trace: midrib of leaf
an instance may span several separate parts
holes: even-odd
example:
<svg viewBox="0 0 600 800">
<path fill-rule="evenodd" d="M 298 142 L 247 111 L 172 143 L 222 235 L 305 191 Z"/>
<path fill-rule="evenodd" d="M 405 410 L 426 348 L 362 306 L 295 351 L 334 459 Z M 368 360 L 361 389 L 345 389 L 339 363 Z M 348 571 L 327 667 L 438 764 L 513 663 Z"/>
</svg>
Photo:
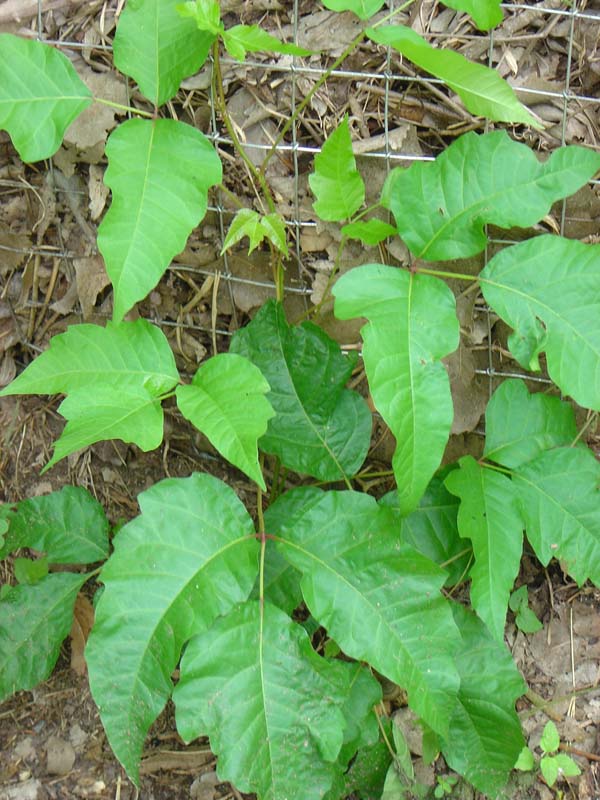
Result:
<svg viewBox="0 0 600 800">
<path fill-rule="evenodd" d="M 417 443 L 415 412 L 415 401 L 414 378 L 412 360 L 412 339 L 411 316 L 413 294 L 414 278 L 411 272 L 409 278 L 407 301 L 407 328 L 408 346 L 407 350 L 408 354 L 409 383 L 412 402 L 412 409 L 413 413 L 410 414 L 410 421 L 412 432 L 412 437 L 413 443 Z M 414 447 L 411 459 L 414 466 Z M 411 479 L 411 490 L 414 486 L 414 481 Z M 410 474 L 414 473 L 413 469 Z"/>
<path fill-rule="evenodd" d="M 136 722 L 131 719 L 133 708 L 132 698 L 137 694 L 137 687 L 141 682 L 140 677 L 141 667 L 156 635 L 156 630 L 163 622 L 165 618 L 171 611 L 174 605 L 191 584 L 197 580 L 197 576 L 211 563 L 231 548 L 250 538 L 254 539 L 256 534 L 252 533 L 241 537 L 231 542 L 214 553 L 202 563 L 201 570 L 196 571 L 193 575 L 166 607 L 148 637 L 147 642 L 137 661 L 137 666 L 133 673 L 133 690 L 128 698 L 127 709 L 127 728 L 137 728 Z M 170 541 L 169 547 L 188 554 L 192 557 L 198 554 L 187 548 L 173 545 Z M 168 578 L 172 577 L 172 573 L 153 571 L 153 575 L 161 575 Z M 129 573 L 129 578 L 136 578 L 136 572 Z M 198 517 L 205 525 L 207 520 Z M 138 607 L 137 611 L 143 611 L 147 610 Z M 216 526 L 211 525 L 215 530 L 219 530 Z M 163 508 L 167 509 L 169 505 L 165 504 Z M 192 517 L 197 516 L 191 513 Z M 139 578 L 145 575 L 138 575 Z"/>
<path fill-rule="evenodd" d="M 413 674 L 417 674 L 423 677 L 423 671 L 414 661 L 408 652 L 404 644 L 396 632 L 382 615 L 381 610 L 376 607 L 365 594 L 360 593 L 352 583 L 350 583 L 344 575 L 336 571 L 328 564 L 311 552 L 306 550 L 295 542 L 279 537 L 275 537 L 277 541 L 308 556 L 311 559 L 325 569 L 348 587 L 352 593 L 359 596 L 373 611 L 377 618 L 383 622 L 386 629 L 389 633 L 390 639 L 396 641 L 399 648 L 407 659 L 413 666 Z M 344 551 L 344 554 L 350 552 L 356 547 L 362 546 L 362 542 L 358 542 Z M 412 614 L 418 614 L 422 612 L 417 610 Z"/>
<path fill-rule="evenodd" d="M 533 488 L 537 494 L 541 495 L 546 498 L 549 504 L 559 509 L 567 517 L 579 527 L 585 528 L 583 530 L 589 531 L 587 525 L 582 523 L 581 520 L 565 507 L 559 503 L 553 495 L 542 489 L 540 485 L 532 481 L 521 474 L 518 469 L 513 470 L 513 473 L 519 480 Z M 569 480 L 572 474 L 569 471 L 561 473 Z"/>
<path fill-rule="evenodd" d="M 273 762 L 271 740 L 269 733 L 264 670 L 264 610 L 265 604 L 264 597 L 259 598 L 259 617 L 260 621 L 259 630 L 259 663 L 261 686 L 262 700 L 262 707 L 264 710 L 265 726 L 267 733 L 265 738 L 267 747 L 269 752 L 269 758 L 268 760 L 271 778 L 270 779 L 270 785 L 274 788 L 276 780 L 276 774 L 273 768 Z M 277 793 L 273 792 L 273 798 L 277 797 Z"/>
<path fill-rule="evenodd" d="M 125 412 L 122 416 L 105 426 L 96 428 L 95 429 L 99 434 L 111 427 L 114 427 L 115 423 L 119 423 L 137 414 L 147 407 L 153 405 L 157 402 L 158 398 L 153 398 L 148 394 L 148 401 L 132 410 Z M 105 406 L 95 406 L 95 408 L 100 408 L 104 407 L 110 409 L 114 406 L 107 405 Z"/>
<path fill-rule="evenodd" d="M 486 205 L 493 205 L 496 199 L 510 192 L 514 192 L 519 189 L 526 191 L 529 187 L 534 186 L 550 175 L 557 176 L 564 172 L 568 173 L 568 170 L 557 170 L 547 174 L 543 174 L 530 181 L 522 184 L 515 185 L 489 195 L 464 209 L 458 214 L 448 219 L 441 227 L 436 230 L 434 234 L 424 247 L 420 250 L 419 257 L 423 258 L 427 252 L 436 242 L 440 238 L 445 234 L 447 229 L 468 216 L 474 217 L 481 208 L 485 208 Z M 464 193 L 465 184 L 464 177 L 464 162 L 461 169 L 462 171 L 461 189 Z M 443 185 L 441 190 L 444 191 Z"/>
<path fill-rule="evenodd" d="M 345 481 L 349 483 L 347 475 L 333 452 L 307 413 L 301 401 L 287 363 L 279 329 L 277 327 L 277 337 L 283 362 L 286 367 L 286 372 L 299 406 L 310 427 L 314 432 L 324 448 L 338 468 Z"/>
<path fill-rule="evenodd" d="M 115 297 L 119 292 L 119 287 L 126 271 L 123 267 L 129 259 L 139 227 L 139 221 L 141 216 L 141 212 L 147 191 L 149 182 L 148 178 L 149 168 L 156 129 L 156 120 L 152 120 L 151 136 L 149 141 L 143 184 L 142 188 L 140 192 L 133 234 L 130 239 L 126 254 L 123 259 L 120 266 L 120 271 L 117 280 L 113 282 L 113 291 Z"/>
</svg>

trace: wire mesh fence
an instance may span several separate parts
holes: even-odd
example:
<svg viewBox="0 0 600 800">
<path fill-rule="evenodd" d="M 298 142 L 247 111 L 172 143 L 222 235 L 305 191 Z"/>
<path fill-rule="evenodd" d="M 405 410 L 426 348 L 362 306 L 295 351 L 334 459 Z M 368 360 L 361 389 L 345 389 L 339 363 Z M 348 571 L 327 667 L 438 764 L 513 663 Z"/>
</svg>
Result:
<svg viewBox="0 0 600 800">
<path fill-rule="evenodd" d="M 319 230 L 306 195 L 306 178 L 312 159 L 343 113 L 348 113 L 356 136 L 355 149 L 367 171 L 369 163 L 381 178 L 397 165 L 407 166 L 415 160 L 431 160 L 455 135 L 484 126 L 470 117 L 439 80 L 419 73 L 392 50 L 363 43 L 355 53 L 332 70 L 331 65 L 355 32 L 357 21 L 348 13 L 343 18 L 310 3 L 294 0 L 270 5 L 284 10 L 265 14 L 266 23 L 280 25 L 279 33 L 316 51 L 314 57 L 251 57 L 242 65 L 223 56 L 225 89 L 247 85 L 254 93 L 254 124 L 238 117 L 238 131 L 251 160 L 260 167 L 285 121 L 295 118 L 287 136 L 276 144 L 273 162 L 284 164 L 287 196 L 281 207 L 293 244 L 293 256 L 286 274 L 285 294 L 299 296 L 308 307 L 313 288 L 303 241 L 307 232 Z M 472 59 L 499 69 L 512 83 L 520 99 L 531 106 L 548 125 L 532 144 L 541 151 L 574 141 L 597 147 L 598 98 L 586 89 L 585 73 L 600 71 L 600 9 L 583 0 L 504 4 L 505 23 L 486 34 L 476 31 L 465 17 L 430 0 L 423 0 L 398 13 L 398 21 L 414 26 L 432 45 L 456 48 Z M 124 5 L 122 1 L 88 4 L 99 18 L 91 35 L 69 36 L 68 25 L 57 36 L 49 34 L 58 28 L 47 21 L 53 3 L 37 0 L 37 12 L 28 34 L 68 52 L 97 53 L 99 58 L 111 50 L 111 25 Z M 260 276 L 237 274 L 226 250 L 216 266 L 175 262 L 170 269 L 203 279 L 212 278 L 228 288 L 234 320 L 229 326 L 195 324 L 188 319 L 156 319 L 161 325 L 229 336 L 237 325 L 236 305 L 231 286 L 242 284 L 275 294 L 275 283 Z M 208 101 L 210 111 L 206 131 L 230 165 L 233 144 L 216 111 L 217 104 L 209 77 L 199 89 L 184 89 L 177 108 L 170 104 L 171 114 L 193 113 L 197 104 Z M 234 211 L 221 191 L 215 191 L 209 210 L 217 221 L 218 237 L 222 244 Z M 476 371 L 488 376 L 490 392 L 496 378 L 507 375 L 532 378 L 517 370 L 499 369 L 492 351 L 491 321 L 488 314 L 488 366 Z M 39 256 L 69 261 L 78 255 L 72 248 L 40 244 L 25 250 L 29 257 Z M 570 206 L 563 201 L 555 232 L 570 235 Z M 297 112 L 316 83 L 322 84 L 302 115 Z M 491 238 L 483 264 L 505 239 Z M 522 80 L 521 65 L 535 53 L 527 80 Z M 317 30 L 327 49 L 323 54 L 311 39 Z M 387 0 L 386 14 L 400 8 L 398 0 Z M 545 77 L 546 63 L 553 63 L 551 78 Z M 242 15 L 251 12 L 253 4 L 242 4 Z M 368 121 L 361 120 L 361 111 L 369 107 Z M 248 202 L 256 200 L 248 189 Z"/>
</svg>

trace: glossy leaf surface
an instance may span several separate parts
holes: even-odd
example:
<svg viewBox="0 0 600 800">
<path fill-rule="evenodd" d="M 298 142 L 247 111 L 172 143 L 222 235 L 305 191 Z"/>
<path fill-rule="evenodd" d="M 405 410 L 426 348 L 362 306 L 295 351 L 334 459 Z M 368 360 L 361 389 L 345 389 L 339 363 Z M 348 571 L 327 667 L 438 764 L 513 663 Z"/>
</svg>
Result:
<svg viewBox="0 0 600 800">
<path fill-rule="evenodd" d="M 455 647 L 455 633 L 450 609 L 440 593 L 446 575 L 435 565 L 399 540 L 390 510 L 378 506 L 371 496 L 352 492 L 328 492 L 283 534 L 277 545 L 286 559 L 302 573 L 301 586 L 304 599 L 311 613 L 349 656 L 369 663 L 388 678 L 407 689 L 410 706 L 434 729 L 446 733 L 458 689 L 458 680 L 452 657 Z"/>
<path fill-rule="evenodd" d="M 139 496 L 141 514 L 121 529 L 114 540 L 115 549 L 100 575 L 105 588 L 96 608 L 96 621 L 86 649 L 91 688 L 113 751 L 134 781 L 138 781 L 138 765 L 146 733 L 164 706 L 172 691 L 171 674 L 179 659 L 183 642 L 209 626 L 217 616 L 224 614 L 248 596 L 256 578 L 258 548 L 251 519 L 232 489 L 208 474 L 194 474 L 189 478 L 163 480 Z M 118 662 L 118 677 L 113 671 Z"/>
<path fill-rule="evenodd" d="M 166 338 L 160 329 L 141 319 L 117 325 L 109 322 L 105 328 L 89 324 L 72 326 L 51 340 L 50 347 L 26 368 L 0 395 L 19 394 L 45 394 L 64 393 L 68 396 L 59 409 L 69 421 L 56 445 L 54 454 L 48 466 L 65 456 L 87 445 L 104 439 L 119 438 L 148 450 L 159 445 L 163 434 L 163 413 L 158 398 L 173 387 L 178 380 L 174 357 Z"/>
<path fill-rule="evenodd" d="M 575 417 L 572 407 L 558 398 L 541 393 L 530 394 L 525 383 L 519 379 L 508 379 L 503 381 L 494 393 L 486 409 L 486 436 L 484 454 L 488 459 L 511 468 L 515 468 L 539 455 L 544 451 L 553 448 L 572 444 L 577 436 Z"/>
<path fill-rule="evenodd" d="M 349 691 L 348 674 L 341 664 L 329 663 L 316 654 L 305 631 L 278 608 L 265 602 L 262 612 L 258 601 L 251 601 L 238 607 L 188 643 L 181 665 L 181 678 L 174 692 L 178 730 L 186 741 L 208 733 L 213 751 L 218 757 L 218 774 L 222 780 L 231 780 L 243 792 L 256 792 L 261 799 L 319 800 L 329 788 L 338 769 L 336 760 L 343 742 L 345 723 L 342 709 Z"/>
<path fill-rule="evenodd" d="M 509 347 L 520 363 L 528 369 L 539 369 L 539 354 L 545 351 L 548 374 L 565 395 L 570 395 L 579 405 L 600 410 L 600 292 L 600 245 L 589 245 L 555 236 L 546 235 L 526 241 L 505 249 L 492 258 L 481 274 L 481 288 L 487 302 L 515 332 L 509 337 Z"/>
<path fill-rule="evenodd" d="M 9 526 L 4 547 L 0 547 L 0 559 L 9 553 L 17 548 L 28 547 L 45 553 L 51 563 L 91 563 L 103 560 L 108 556 L 108 521 L 101 505 L 83 487 L 65 486 L 60 490 L 47 495 L 27 499 L 18 504 L 16 512 L 9 517 Z"/>
<path fill-rule="evenodd" d="M 511 86 L 494 70 L 471 61 L 458 52 L 447 49 L 438 49 L 433 47 L 411 28 L 401 25 L 391 25 L 367 29 L 366 34 L 375 42 L 390 46 L 412 61 L 416 65 L 445 82 L 450 88 L 458 94 L 468 111 L 475 115 L 483 116 L 491 120 L 525 124 L 537 128 L 543 127 L 518 100 Z"/>
<path fill-rule="evenodd" d="M 159 107 L 176 95 L 182 80 L 198 71 L 207 58 L 214 36 L 204 31 L 200 31 L 194 21 L 178 14 L 173 0 L 143 0 L 137 3 L 128 2 L 120 14 L 113 43 L 114 65 L 124 74 L 132 77 L 137 83 L 143 95 Z"/>
<path fill-rule="evenodd" d="M 552 557 L 560 559 L 571 576 L 581 585 L 589 578 L 596 584 L 600 586 L 600 465 L 591 451 L 586 448 L 560 448 L 541 453 L 537 458 L 520 466 L 512 478 L 521 502 L 521 509 L 526 525 L 528 538 L 542 564 L 547 565 Z"/>
<path fill-rule="evenodd" d="M 370 322 L 362 328 L 364 362 L 373 401 L 395 437 L 397 445 L 392 464 L 398 487 L 401 512 L 405 514 L 414 510 L 439 464 L 449 436 L 453 417 L 453 409 L 448 375 L 440 359 L 457 348 L 459 335 L 454 296 L 445 283 L 435 278 L 377 264 L 368 264 L 345 273 L 333 288 L 336 316 L 341 319 L 366 317 Z"/>
<path fill-rule="evenodd" d="M 370 443 L 371 415 L 363 399 L 357 393 L 344 388 L 356 362 L 343 356 L 338 345 L 319 328 L 309 322 L 297 327 L 288 326 L 282 306 L 269 300 L 247 327 L 237 332 L 232 339 L 230 351 L 244 355 L 260 369 L 272 389 L 267 397 L 276 413 L 259 443 L 260 450 L 277 455 L 286 467 L 322 480 L 336 480 L 355 473 L 363 463 Z"/>
<path fill-rule="evenodd" d="M 559 148 L 544 162 L 540 162 L 529 147 L 511 139 L 505 131 L 496 131 L 483 135 L 469 133 L 460 137 L 432 162 L 416 162 L 407 169 L 397 168 L 390 173 L 383 191 L 383 202 L 393 213 L 400 235 L 416 257 L 430 261 L 464 258 L 483 251 L 487 243 L 484 227 L 487 223 L 503 228 L 532 226 L 546 215 L 554 202 L 575 192 L 600 169 L 600 155 L 589 149 L 573 146 Z"/>
<path fill-rule="evenodd" d="M 189 234 L 206 214 L 208 189 L 222 180 L 221 163 L 215 149 L 201 132 L 181 122 L 169 119 L 148 120 L 132 119 L 120 125 L 110 136 L 105 149 L 109 165 L 103 178 L 112 191 L 112 203 L 98 230 L 98 246 L 104 258 L 114 292 L 113 318 L 117 322 L 158 283 L 173 257 L 183 250 Z"/>
<path fill-rule="evenodd" d="M 22 585 L 10 588 L 0 601 L 0 702 L 16 691 L 32 689 L 49 676 L 58 658 L 61 644 L 71 629 L 75 599 L 80 588 L 86 579 L 86 575 L 67 573 L 56 573 L 47 576 L 34 586 Z"/>
<path fill-rule="evenodd" d="M 258 461 L 258 439 L 266 432 L 268 420 L 275 414 L 264 394 L 269 393 L 269 386 L 259 369 L 247 359 L 235 354 L 229 353 L 217 355 L 202 364 L 194 376 L 191 385 L 178 386 L 176 392 L 178 406 L 185 418 L 206 435 L 213 445 L 223 456 L 266 490 L 266 486 Z"/>
<path fill-rule="evenodd" d="M 321 150 L 314 158 L 314 172 L 308 176 L 310 187 L 316 199 L 313 205 L 314 211 L 322 220 L 333 221 L 341 221 L 351 218 L 364 202 L 365 196 L 365 188 L 364 183 L 357 169 L 353 151 L 348 120 L 346 116 L 334 132 L 328 137 Z"/>
<path fill-rule="evenodd" d="M 458 515 L 458 527 L 460 535 L 472 541 L 475 560 L 470 576 L 472 581 L 470 593 L 472 605 L 497 640 L 503 642 L 506 615 L 510 593 L 519 570 L 522 551 L 523 525 L 516 501 L 516 493 L 510 479 L 504 475 L 480 466 L 470 455 L 460 459 L 460 469 L 450 473 L 445 482 L 447 488 L 461 499 Z"/>
<path fill-rule="evenodd" d="M 0 130 L 7 130 L 18 153 L 25 162 L 35 162 L 52 156 L 60 147 L 67 127 L 92 101 L 91 92 L 81 80 L 68 58 L 59 50 L 33 39 L 27 39 L 6 33 L 0 33 Z"/>
<path fill-rule="evenodd" d="M 449 766 L 463 776 L 478 789 L 494 798 L 504 786 L 525 743 L 519 720 L 514 708 L 515 701 L 527 688 L 504 644 L 496 641 L 477 617 L 455 602 L 452 607 L 462 642 L 456 660 L 461 682 L 458 700 L 451 721 L 451 736 L 443 741 L 442 751 Z"/>
</svg>

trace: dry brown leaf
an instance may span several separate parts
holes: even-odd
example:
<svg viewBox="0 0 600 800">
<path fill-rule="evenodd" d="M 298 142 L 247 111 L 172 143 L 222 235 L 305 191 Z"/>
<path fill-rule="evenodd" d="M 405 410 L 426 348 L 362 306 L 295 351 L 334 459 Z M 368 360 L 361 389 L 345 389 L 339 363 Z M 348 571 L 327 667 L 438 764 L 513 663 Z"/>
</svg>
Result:
<svg viewBox="0 0 600 800">
<path fill-rule="evenodd" d="M 88 183 L 90 216 L 93 222 L 98 220 L 104 210 L 110 189 L 103 183 L 104 172 L 104 168 L 94 164 L 89 167 Z"/>
<path fill-rule="evenodd" d="M 99 293 L 109 285 L 110 281 L 106 271 L 103 259 L 99 256 L 91 256 L 91 257 L 75 259 L 73 263 L 75 268 L 77 293 L 82 308 L 83 318 L 87 321 L 91 316 Z"/>
<path fill-rule="evenodd" d="M 94 622 L 94 609 L 91 603 L 87 597 L 80 592 L 77 596 L 74 608 L 74 617 L 72 627 L 70 632 L 71 646 L 71 659 L 70 666 L 77 674 L 81 676 L 85 675 L 86 669 L 86 664 L 84 654 L 85 646 Z"/>
<path fill-rule="evenodd" d="M 26 251 L 31 245 L 31 240 L 26 234 L 13 232 L 9 226 L 0 222 L 0 260 L 0 275 L 6 274 L 9 271 L 19 266 L 24 260 L 26 253 L 21 251 Z"/>
<path fill-rule="evenodd" d="M 94 102 L 76 118 L 66 131 L 64 139 L 67 144 L 73 144 L 81 151 L 96 150 L 98 144 L 102 144 L 102 150 L 107 137 L 107 133 L 116 126 L 115 114 L 122 113 L 106 105 Z M 81 59 L 75 65 L 79 75 L 94 95 L 123 105 L 127 105 L 127 94 L 124 80 L 109 72 L 103 73 L 94 72 Z"/>
</svg>

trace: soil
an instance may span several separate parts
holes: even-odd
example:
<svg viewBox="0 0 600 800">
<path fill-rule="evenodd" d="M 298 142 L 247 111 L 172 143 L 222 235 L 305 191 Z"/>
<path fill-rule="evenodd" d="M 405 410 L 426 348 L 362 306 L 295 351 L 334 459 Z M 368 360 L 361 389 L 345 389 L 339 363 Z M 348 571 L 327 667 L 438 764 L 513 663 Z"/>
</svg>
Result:
<svg viewBox="0 0 600 800">
<path fill-rule="evenodd" d="M 95 244 L 95 231 L 108 202 L 101 180 L 105 164 L 102 154 L 107 133 L 119 119 L 95 111 L 68 139 L 52 162 L 23 166 L 4 132 L 0 137 L 0 384 L 5 385 L 73 321 L 103 323 L 111 313 L 111 292 Z M 65 641 L 53 676 L 32 691 L 19 693 L 0 705 L 0 800 L 75 798 L 167 800 L 241 797 L 235 789 L 219 782 L 206 740 L 183 746 L 169 706 L 151 729 L 143 756 L 139 794 L 112 755 L 88 687 L 76 633 Z M 549 718 L 557 721 L 563 743 L 582 769 L 581 777 L 560 785 L 566 796 L 600 799 L 600 591 L 588 585 L 578 589 L 554 563 L 546 570 L 531 556 L 525 556 L 518 584 L 527 583 L 532 607 L 544 624 L 542 631 L 524 636 L 510 620 L 506 640 L 532 691 L 517 706 L 532 748 Z M 137 494 L 165 477 L 207 471 L 231 484 L 252 512 L 256 495 L 245 477 L 224 462 L 201 434 L 193 434 L 174 406 L 167 409 L 164 443 L 150 454 L 115 441 L 91 447 L 40 475 L 63 425 L 56 398 L 25 397 L 0 400 L 0 502 L 13 502 L 74 484 L 86 487 L 101 501 L 114 525 L 137 514 Z M 180 371 L 191 376 L 204 355 L 226 350 L 230 335 L 272 294 L 270 266 L 265 254 L 220 256 L 220 217 L 212 210 L 157 288 L 134 312 L 161 325 L 171 341 Z M 600 17 L 574 21 L 532 7 L 530 11 L 507 9 L 504 22 L 495 33 L 494 63 L 517 84 L 542 93 L 531 95 L 534 109 L 548 124 L 543 134 L 531 134 L 531 144 L 542 153 L 566 141 L 598 147 L 596 97 L 600 80 L 597 53 Z M 84 78 L 96 83 L 98 94 L 119 99 L 125 87 L 106 54 L 123 0 L 42 2 L 39 29 L 37 3 L 6 1 L 0 2 L 0 30 L 60 41 Z M 518 369 L 506 356 L 506 331 L 476 302 L 465 307 L 461 323 L 472 335 L 453 380 L 453 400 L 460 411 L 446 459 L 482 451 L 481 415 L 494 382 L 480 373 L 491 363 L 501 373 Z M 399 153 L 433 155 L 473 124 L 470 117 L 448 94 L 416 82 L 390 88 Z M 354 135 L 368 143 L 381 141 L 385 94 L 375 80 L 337 79 L 318 92 L 299 124 L 299 144 L 318 147 L 346 111 L 351 114 Z M 282 116 L 268 110 L 289 107 L 289 74 L 229 63 L 223 76 L 231 114 L 249 141 L 270 142 Z M 337 245 L 335 230 L 298 226 L 297 258 L 287 276 L 286 307 L 291 320 L 302 316 L 309 302 L 318 302 Z M 403 20 L 438 42 L 485 61 L 490 42 L 451 9 L 423 0 Z M 299 152 L 297 185 L 294 181 L 294 162 L 288 150 L 281 153 L 268 174 L 282 212 L 303 223 L 312 219 L 306 184 L 312 157 Z M 565 234 L 592 242 L 597 235 L 600 204 L 596 187 L 591 186 L 566 203 Z M 291 36 L 292 2 L 223 2 L 227 22 L 260 22 L 267 7 L 275 8 L 266 19 Z M 207 131 L 210 123 L 206 81 L 202 75 L 186 82 L 169 111 Z M 347 13 L 338 20 L 334 41 L 327 35 L 310 46 L 326 53 L 321 64 L 331 63 L 356 32 L 355 19 Z M 388 467 L 393 439 L 378 420 L 368 463 L 374 472 Z M 516 776 L 507 796 L 546 799 L 555 795 L 538 776 Z M 251 207 L 252 197 L 244 170 L 222 148 L 228 171 L 227 186 Z M 299 2 L 299 35 L 316 37 L 327 28 L 312 2 Z M 355 54 L 345 68 L 372 73 L 386 64 L 373 48 Z M 326 306 L 322 324 L 339 342 L 356 343 L 357 329 L 336 322 Z M 579 409 L 578 418 L 590 446 L 600 452 L 595 422 Z M 386 174 L 362 155 L 370 189 L 376 192 Z M 364 251 L 349 247 L 344 270 L 365 259 Z M 562 208 L 556 207 L 544 224 L 555 231 L 561 225 Z M 12 581 L 12 561 L 0 562 L 0 583 Z M 378 478 L 362 487 L 379 495 L 388 487 Z M 430 782 L 447 769 L 440 758 L 426 776 Z M 253 123 L 247 116 L 257 103 L 269 112 Z M 575 98 L 563 120 L 563 92 L 567 87 Z M 304 94 L 312 85 L 306 76 L 299 78 L 296 90 Z M 452 796 L 473 797 L 468 787 L 458 787 Z M 364 390 L 364 375 L 358 371 L 354 385 Z M 580 1 L 578 10 L 595 14 L 592 6 Z M 412 80 L 409 66 L 393 63 Z M 130 86 L 132 103 L 144 101 Z M 570 43 L 574 54 L 567 74 Z"/>
</svg>

